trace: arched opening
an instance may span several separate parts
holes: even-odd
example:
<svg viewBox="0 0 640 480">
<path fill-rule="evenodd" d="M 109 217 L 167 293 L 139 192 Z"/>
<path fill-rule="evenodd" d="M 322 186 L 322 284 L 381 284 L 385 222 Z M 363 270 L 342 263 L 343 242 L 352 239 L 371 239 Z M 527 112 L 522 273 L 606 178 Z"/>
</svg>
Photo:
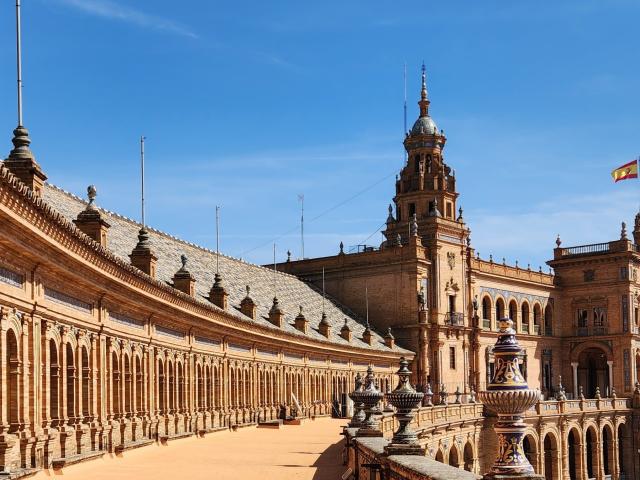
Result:
<svg viewBox="0 0 640 480">
<path fill-rule="evenodd" d="M 117 418 L 121 411 L 120 393 L 121 391 L 121 381 L 119 365 L 118 358 L 115 352 L 112 355 L 112 388 L 113 408 L 113 412 Z"/>
<path fill-rule="evenodd" d="M 558 446 L 556 437 L 553 434 L 549 433 L 544 438 L 543 444 L 544 450 L 544 470 L 545 480 L 552 480 L 560 478 L 558 462 L 559 460 L 558 453 Z"/>
<path fill-rule="evenodd" d="M 615 453 L 613 449 L 613 436 L 612 431 L 609 425 L 605 425 L 602 430 L 602 447 L 603 469 L 605 475 L 611 475 L 613 470 L 613 461 L 615 457 L 614 455 Z"/>
<path fill-rule="evenodd" d="M 6 386 L 6 399 L 8 402 L 8 412 L 9 432 L 14 432 L 18 430 L 20 426 L 19 417 L 19 375 L 20 365 L 18 349 L 18 343 L 16 335 L 12 328 L 6 331 L 6 363 L 8 375 Z"/>
<path fill-rule="evenodd" d="M 139 355 L 134 355 L 135 369 L 135 374 L 136 390 L 134 410 L 136 414 L 141 411 L 147 410 L 143 404 L 144 382 L 144 378 L 141 366 L 141 360 Z"/>
<path fill-rule="evenodd" d="M 569 475 L 571 480 L 582 480 L 581 448 L 582 446 L 579 432 L 574 428 L 569 431 L 567 442 L 568 444 Z"/>
<path fill-rule="evenodd" d="M 491 327 L 492 310 L 491 307 L 491 300 L 489 296 L 484 296 L 482 300 L 482 311 L 483 327 L 490 329 Z"/>
<path fill-rule="evenodd" d="M 516 301 L 512 299 L 509 303 L 508 308 L 508 316 L 514 323 L 514 327 L 517 332 L 521 331 L 520 330 L 519 325 L 519 321 L 517 313 L 518 310 Z"/>
<path fill-rule="evenodd" d="M 537 459 L 537 444 L 535 438 L 531 435 L 526 435 L 523 440 L 523 449 L 526 457 L 534 468 L 535 472 L 539 474 L 539 469 Z"/>
<path fill-rule="evenodd" d="M 165 402 L 166 388 L 164 367 L 164 363 L 160 360 L 158 360 L 157 370 L 158 384 L 158 407 L 161 414 L 165 414 L 166 403 Z"/>
<path fill-rule="evenodd" d="M 495 318 L 496 322 L 496 327 L 497 329 L 500 320 L 504 318 L 505 318 L 505 303 L 503 299 L 499 297 L 496 301 L 496 314 Z"/>
<path fill-rule="evenodd" d="M 450 449 L 449 454 L 449 465 L 454 467 L 459 468 L 459 455 L 457 447 L 455 445 Z"/>
<path fill-rule="evenodd" d="M 174 413 L 175 407 L 175 386 L 173 364 L 171 361 L 167 361 L 167 385 L 168 389 L 167 408 L 169 414 Z"/>
<path fill-rule="evenodd" d="M 595 478 L 597 470 L 598 472 L 597 465 L 598 456 L 597 447 L 597 440 L 596 433 L 593 427 L 589 427 L 586 432 L 586 460 L 587 472 L 588 478 Z"/>
<path fill-rule="evenodd" d="M 633 460 L 634 453 L 633 448 L 633 440 L 630 428 L 625 424 L 620 424 L 618 427 L 618 460 L 620 472 L 620 478 L 631 478 L 634 469 Z"/>
<path fill-rule="evenodd" d="M 76 413 L 75 409 L 76 403 L 76 393 L 75 389 L 76 375 L 76 369 L 74 353 L 72 345 L 68 342 L 66 344 L 66 360 L 67 364 L 66 389 L 67 401 L 66 405 L 67 411 L 67 418 L 69 419 L 69 423 L 74 423 L 76 419 Z"/>
<path fill-rule="evenodd" d="M 550 336 L 553 335 L 553 330 L 552 326 L 553 322 L 553 311 L 550 303 L 546 305 L 544 312 L 544 335 Z"/>
<path fill-rule="evenodd" d="M 60 380 L 59 362 L 57 345 L 53 339 L 49 339 L 49 361 L 50 365 L 49 370 L 49 379 L 50 383 L 49 396 L 49 414 L 51 418 L 53 426 L 57 426 L 60 418 L 59 401 L 59 394 L 60 390 L 59 386 Z"/>
<path fill-rule="evenodd" d="M 608 396 L 609 375 L 606 354 L 602 349 L 596 347 L 589 348 L 580 353 L 578 360 L 578 385 L 583 387 L 584 395 L 588 398 L 595 398 L 596 394 L 596 389 L 599 389 L 601 396 Z"/>
<path fill-rule="evenodd" d="M 444 463 L 444 455 L 441 449 L 439 449 L 436 454 L 435 459 L 435 460 L 439 462 Z"/>
<path fill-rule="evenodd" d="M 521 319 L 522 331 L 525 333 L 530 333 L 529 327 L 530 323 L 529 315 L 530 313 L 530 308 L 528 302 L 527 303 L 526 301 L 522 303 L 521 310 Z"/>
<path fill-rule="evenodd" d="M 203 409 L 204 405 L 204 385 L 202 375 L 202 369 L 200 364 L 196 364 L 196 408 L 199 412 Z"/>
<path fill-rule="evenodd" d="M 132 385 L 131 364 L 130 360 L 129 355 L 125 354 L 124 357 L 124 398 L 123 403 L 124 409 L 123 413 L 128 417 L 131 412 L 131 403 Z"/>
<path fill-rule="evenodd" d="M 182 412 L 184 407 L 184 385 L 183 366 L 180 361 L 177 365 L 177 374 L 176 378 L 177 384 L 177 396 L 176 407 L 177 411 Z"/>
<path fill-rule="evenodd" d="M 475 471 L 474 470 L 474 462 L 473 447 L 470 441 L 465 444 L 463 455 L 464 453 L 464 470 L 471 472 Z"/>
<path fill-rule="evenodd" d="M 81 381 L 82 409 L 82 415 L 85 422 L 90 416 L 90 372 L 88 350 L 84 345 L 81 349 L 80 367 L 81 369 L 80 377 Z"/>
<path fill-rule="evenodd" d="M 541 320 L 542 312 L 540 304 L 536 303 L 535 302 L 533 309 L 533 333 L 537 335 L 541 334 L 540 325 L 541 327 Z"/>
</svg>

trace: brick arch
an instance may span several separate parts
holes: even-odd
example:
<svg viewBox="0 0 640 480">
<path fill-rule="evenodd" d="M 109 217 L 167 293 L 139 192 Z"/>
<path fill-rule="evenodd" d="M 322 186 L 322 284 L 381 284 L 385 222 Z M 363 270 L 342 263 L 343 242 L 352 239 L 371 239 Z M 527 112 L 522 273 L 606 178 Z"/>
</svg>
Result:
<svg viewBox="0 0 640 480">
<path fill-rule="evenodd" d="M 570 357 L 572 362 L 578 361 L 580 354 L 584 351 L 591 348 L 595 348 L 604 351 L 607 358 L 607 360 L 613 360 L 613 353 L 610 347 L 604 343 L 592 340 L 588 340 L 582 343 L 581 343 L 570 353 Z"/>
</svg>

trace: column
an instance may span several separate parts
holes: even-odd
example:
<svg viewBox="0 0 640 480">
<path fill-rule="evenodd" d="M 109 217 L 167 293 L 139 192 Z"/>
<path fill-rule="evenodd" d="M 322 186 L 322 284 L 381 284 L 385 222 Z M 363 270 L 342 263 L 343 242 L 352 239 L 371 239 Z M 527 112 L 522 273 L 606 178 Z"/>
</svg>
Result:
<svg viewBox="0 0 640 480">
<path fill-rule="evenodd" d="M 613 388 L 614 384 L 613 373 L 613 360 L 609 360 L 607 361 L 608 369 L 608 392 L 604 392 L 606 393 L 606 397 L 611 397 L 612 395 Z"/>
<path fill-rule="evenodd" d="M 20 387 L 22 387 L 22 407 L 19 411 L 19 420 L 22 425 L 25 426 L 29 424 L 33 424 L 30 414 L 30 390 L 31 376 L 30 367 L 31 363 L 29 359 L 30 350 L 29 345 L 29 323 L 26 315 L 23 315 L 22 320 L 22 338 L 18 340 L 21 341 L 22 364 L 21 373 L 19 368 L 19 375 Z M 34 391 L 34 397 L 36 394 L 35 389 Z"/>
<path fill-rule="evenodd" d="M 51 413 L 50 408 L 51 404 L 50 399 L 51 383 L 50 370 L 51 372 L 50 364 L 51 360 L 50 359 L 49 336 L 51 327 L 49 321 L 45 325 L 45 334 L 41 341 L 41 348 L 44 353 L 44 368 L 42 396 L 41 400 L 43 405 L 44 405 L 43 420 L 46 424 L 46 428 L 50 427 L 51 423 Z"/>
<path fill-rule="evenodd" d="M 61 412 L 61 423 L 68 424 L 69 418 L 67 408 L 68 403 L 67 378 L 68 373 L 67 370 L 67 329 L 64 327 L 62 338 L 60 345 L 61 368 L 61 389 L 62 393 L 59 408 Z"/>
<path fill-rule="evenodd" d="M 101 395 L 98 395 L 98 365 L 97 358 L 98 354 L 97 347 L 97 339 L 95 334 L 91 334 L 90 337 L 91 348 L 90 353 L 90 364 L 91 372 L 90 370 L 91 380 L 90 390 L 91 400 L 91 406 L 90 410 L 92 418 L 92 421 L 96 421 L 99 415 L 98 404 L 98 398 L 101 398 Z"/>
<path fill-rule="evenodd" d="M 578 371 L 577 373 L 578 367 L 578 362 L 571 362 L 573 381 L 573 395 L 574 399 L 578 399 Z"/>
<path fill-rule="evenodd" d="M 3 388 L 6 384 L 8 380 L 9 367 L 7 364 L 7 333 L 8 321 L 5 313 L 0 321 L 0 379 L 1 381 L 0 388 Z M 8 401 L 2 401 L 0 405 L 0 429 L 8 429 L 9 425 L 8 420 Z"/>
</svg>

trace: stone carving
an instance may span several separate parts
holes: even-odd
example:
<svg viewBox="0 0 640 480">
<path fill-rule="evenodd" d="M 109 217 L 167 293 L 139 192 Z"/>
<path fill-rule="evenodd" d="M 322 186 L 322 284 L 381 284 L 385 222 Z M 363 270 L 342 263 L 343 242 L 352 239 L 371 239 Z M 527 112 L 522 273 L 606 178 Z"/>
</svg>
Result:
<svg viewBox="0 0 640 480">
<path fill-rule="evenodd" d="M 372 366 L 368 366 L 364 387 L 360 392 L 353 392 L 353 400 L 364 405 L 365 418 L 361 422 L 357 435 L 360 436 L 383 436 L 379 428 L 379 420 L 377 415 L 379 412 L 378 405 L 384 395 L 376 388 L 374 375 Z"/>
<path fill-rule="evenodd" d="M 451 252 L 447 252 L 447 262 L 450 269 L 453 270 L 455 266 L 456 262 L 456 258 L 455 253 Z"/>
<path fill-rule="evenodd" d="M 363 388 L 363 383 L 361 374 L 358 372 L 355 378 L 355 386 L 354 391 L 349 394 L 349 396 L 354 403 L 354 413 L 351 420 L 348 425 L 350 427 L 360 427 L 365 417 L 364 410 L 364 405 L 359 400 L 357 393 L 362 392 Z"/>
</svg>

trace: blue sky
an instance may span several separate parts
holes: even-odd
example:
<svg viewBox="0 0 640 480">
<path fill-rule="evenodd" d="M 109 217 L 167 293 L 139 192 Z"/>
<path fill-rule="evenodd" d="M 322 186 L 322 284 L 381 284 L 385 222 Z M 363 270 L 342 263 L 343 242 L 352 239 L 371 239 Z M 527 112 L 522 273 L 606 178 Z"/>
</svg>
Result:
<svg viewBox="0 0 640 480">
<path fill-rule="evenodd" d="M 640 185 L 637 180 L 612 184 L 610 170 L 640 155 L 638 136 L 640 42 L 637 32 L 640 1 L 436 2 L 329 1 L 321 2 L 217 2 L 201 0 L 23 0 L 25 125 L 31 130 L 33 152 L 53 183 L 82 196 L 90 182 L 98 185 L 98 205 L 138 219 L 138 138 L 147 136 L 147 221 L 155 227 L 208 247 L 215 247 L 214 205 L 222 205 L 222 251 L 255 262 L 270 262 L 275 238 L 279 261 L 288 249 L 300 256 L 298 193 L 306 195 L 305 256 L 335 254 L 341 240 L 347 245 L 381 242 L 379 232 L 394 189 L 393 176 L 402 166 L 403 63 L 407 63 L 409 125 L 417 115 L 420 63 L 426 61 L 432 115 L 448 137 L 445 160 L 456 170 L 464 215 L 472 230 L 473 244 L 482 255 L 536 267 L 549 258 L 558 232 L 566 245 L 617 239 L 623 219 L 630 225 L 640 204 Z M 11 130 L 15 127 L 14 8 L 7 0 L 0 13 L 0 132 L 4 132 L 4 154 L 10 150 Z"/>
</svg>

